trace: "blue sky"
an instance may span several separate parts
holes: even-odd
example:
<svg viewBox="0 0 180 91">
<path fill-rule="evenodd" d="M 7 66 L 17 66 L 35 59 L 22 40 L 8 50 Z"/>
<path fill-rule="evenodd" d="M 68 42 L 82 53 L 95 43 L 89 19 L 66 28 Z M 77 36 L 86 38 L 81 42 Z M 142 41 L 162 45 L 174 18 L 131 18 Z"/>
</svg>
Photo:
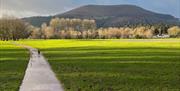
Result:
<svg viewBox="0 0 180 91">
<path fill-rule="evenodd" d="M 64 12 L 80 6 L 85 5 L 91 4 L 106 5 L 112 5 L 127 4 L 136 5 L 146 9 L 149 10 L 160 13 L 166 14 L 170 14 L 176 17 L 180 18 L 180 0 L 0 0 L 0 16 L 8 14 L 20 17 L 30 16 L 45 15 L 52 15 Z"/>
</svg>

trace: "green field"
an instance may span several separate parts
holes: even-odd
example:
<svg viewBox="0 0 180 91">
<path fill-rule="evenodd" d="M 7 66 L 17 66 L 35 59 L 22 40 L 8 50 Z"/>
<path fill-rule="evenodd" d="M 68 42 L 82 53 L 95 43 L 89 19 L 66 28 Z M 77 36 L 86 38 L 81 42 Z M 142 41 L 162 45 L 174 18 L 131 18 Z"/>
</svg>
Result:
<svg viewBox="0 0 180 91">
<path fill-rule="evenodd" d="M 180 39 L 173 39 L 135 40 L 131 40 L 124 39 L 120 40 L 25 40 L 18 42 L 25 44 L 38 48 L 43 52 L 45 56 L 49 61 L 58 78 L 60 79 L 63 84 L 66 91 L 179 91 L 180 89 Z"/>
<path fill-rule="evenodd" d="M 18 47 L 11 44 L 10 43 L 12 42 L 4 42 L 0 41 L 0 91 L 18 91 L 18 89 L 20 85 L 23 78 L 24 74 L 28 61 L 29 58 L 28 51 L 27 51 L 24 49 Z"/>
</svg>

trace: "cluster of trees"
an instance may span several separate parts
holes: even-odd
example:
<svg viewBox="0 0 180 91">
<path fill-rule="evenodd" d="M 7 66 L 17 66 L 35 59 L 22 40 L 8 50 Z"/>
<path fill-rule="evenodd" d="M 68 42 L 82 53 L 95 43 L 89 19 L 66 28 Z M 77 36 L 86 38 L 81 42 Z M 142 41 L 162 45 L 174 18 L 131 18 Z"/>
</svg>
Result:
<svg viewBox="0 0 180 91">
<path fill-rule="evenodd" d="M 90 20 L 86 19 L 80 20 L 82 19 L 73 19 L 65 18 L 67 19 L 61 18 L 62 19 L 58 18 L 55 18 L 51 20 L 50 23 L 50 28 L 51 26 L 54 30 L 58 31 L 63 30 L 67 31 L 65 30 L 73 30 L 78 31 L 89 30 L 96 29 L 96 24 L 95 20 Z"/>
<path fill-rule="evenodd" d="M 178 26 L 174 26 L 168 29 L 168 35 L 171 37 L 180 37 L 180 27 Z"/>
<path fill-rule="evenodd" d="M 142 27 L 131 28 L 129 27 L 113 28 L 99 29 L 97 30 L 98 34 L 98 38 L 104 39 L 119 38 L 151 38 L 153 37 L 153 33 L 155 33 L 152 31 L 156 30 L 152 27 L 144 27 L 140 26 Z"/>
<path fill-rule="evenodd" d="M 29 27 L 30 29 L 29 25 L 22 21 L 23 20 L 12 18 L 1 18 L 0 21 L 0 40 L 6 41 L 11 40 L 17 40 L 21 39 L 28 38 L 31 33 L 30 34 Z"/>
<path fill-rule="evenodd" d="M 152 38 L 154 34 L 155 29 L 152 27 L 142 27 L 132 28 L 126 27 L 116 28 L 110 27 L 110 28 L 90 29 L 82 31 L 78 31 L 70 28 L 69 30 L 63 30 L 57 31 L 53 28 L 48 26 L 45 25 L 47 24 L 43 24 L 41 29 L 36 27 L 32 33 L 31 39 L 32 38 L 40 38 L 38 39 L 42 38 L 47 39 L 51 38 L 68 39 L 103 39 L 120 38 Z"/>
<path fill-rule="evenodd" d="M 48 39 L 52 38 L 57 39 L 96 39 L 96 38 L 100 39 L 117 38 L 151 38 L 155 35 L 159 35 L 166 34 L 170 33 L 168 31 L 169 26 L 161 24 L 153 26 L 154 25 L 139 26 L 127 27 L 129 26 L 117 28 L 116 27 L 102 28 L 97 29 L 95 20 L 81 19 L 72 19 L 66 18 L 68 19 L 60 18 L 53 18 L 48 25 L 45 23 L 44 22 L 41 26 L 41 28 L 34 28 L 31 34 L 30 38 L 41 39 Z"/>
<path fill-rule="evenodd" d="M 47 23 L 42 24 L 41 28 L 34 28 L 34 29 L 31 34 L 30 38 L 41 39 L 49 39 L 53 38 L 58 39 L 102 39 L 121 38 L 153 38 L 153 36 L 158 35 L 160 36 L 164 34 L 168 34 L 172 37 L 177 37 L 180 35 L 179 30 L 180 28 L 176 26 L 175 27 L 171 27 L 167 25 L 163 24 L 151 25 L 144 25 L 134 26 L 130 27 L 128 26 L 117 28 L 116 27 L 102 28 L 96 29 L 96 24 L 95 20 L 81 19 L 73 19 L 55 18 L 50 21 L 49 25 L 45 24 Z"/>
<path fill-rule="evenodd" d="M 171 37 L 180 37 L 180 27 L 176 26 L 171 27 L 166 25 L 154 25 L 156 26 L 151 25 L 137 26 L 131 26 L 133 27 L 127 26 L 118 28 L 114 27 L 104 28 L 96 28 L 96 24 L 95 20 L 81 19 L 73 19 L 55 18 L 51 20 L 49 24 L 43 23 L 41 27 L 42 28 L 33 27 L 19 19 L 13 18 L 4 18 L 0 19 L 0 40 L 17 40 L 26 38 L 39 39 L 102 39 L 121 38 L 153 38 L 153 36 L 157 35 L 161 35 L 166 34 L 170 36 Z"/>
<path fill-rule="evenodd" d="M 76 32 L 91 31 L 95 31 L 96 29 L 96 24 L 95 20 L 83 19 L 72 19 L 66 18 L 68 19 L 60 18 L 62 19 L 58 18 L 55 18 L 50 21 L 49 25 L 48 25 L 45 23 L 44 22 L 41 26 L 41 28 L 34 28 L 34 29 L 31 34 L 30 38 L 36 38 L 41 39 L 41 38 L 45 39 L 54 38 L 72 38 L 70 37 L 75 35 L 72 35 L 72 32 Z"/>
</svg>

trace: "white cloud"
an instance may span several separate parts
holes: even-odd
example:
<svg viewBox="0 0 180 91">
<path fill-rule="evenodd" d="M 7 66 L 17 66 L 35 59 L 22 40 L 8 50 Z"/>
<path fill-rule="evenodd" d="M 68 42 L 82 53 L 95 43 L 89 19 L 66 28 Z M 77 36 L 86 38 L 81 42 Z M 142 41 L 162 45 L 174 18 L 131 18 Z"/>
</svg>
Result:
<svg viewBox="0 0 180 91">
<path fill-rule="evenodd" d="M 27 16 L 25 17 L 33 16 L 37 16 L 38 14 L 38 16 L 42 14 L 40 14 L 35 12 L 29 11 L 22 11 L 12 10 L 8 10 L 4 9 L 6 10 L 1 10 L 0 14 L 0 18 L 3 17 L 9 16 L 21 18 Z"/>
<path fill-rule="evenodd" d="M 72 0 L 0 0 L 0 16 L 5 15 L 10 15 L 10 14 L 14 16 L 23 17 L 31 16 L 42 15 L 50 15 L 58 13 L 62 13 L 62 12 L 66 11 L 67 8 L 71 8 L 73 6 L 70 1 Z"/>
</svg>

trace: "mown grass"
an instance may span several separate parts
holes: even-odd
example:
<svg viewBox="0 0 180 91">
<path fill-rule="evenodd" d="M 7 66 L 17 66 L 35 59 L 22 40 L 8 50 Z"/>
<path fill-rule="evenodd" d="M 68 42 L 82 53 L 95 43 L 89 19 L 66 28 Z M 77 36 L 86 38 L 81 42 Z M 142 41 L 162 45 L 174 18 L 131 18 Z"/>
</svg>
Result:
<svg viewBox="0 0 180 91">
<path fill-rule="evenodd" d="M 63 84 L 66 91 L 179 91 L 180 89 L 180 39 L 174 39 L 142 40 L 133 40 L 124 39 L 120 40 L 23 40 L 18 43 L 23 43 L 38 48 L 43 52 L 50 63 L 57 76 Z"/>
<path fill-rule="evenodd" d="M 11 44 L 11 42 L 6 42 L 0 41 L 0 91 L 18 91 L 18 89 L 20 85 L 24 75 L 27 63 L 28 63 L 28 57 L 29 59 L 28 51 L 26 51 L 26 50 Z"/>
</svg>

